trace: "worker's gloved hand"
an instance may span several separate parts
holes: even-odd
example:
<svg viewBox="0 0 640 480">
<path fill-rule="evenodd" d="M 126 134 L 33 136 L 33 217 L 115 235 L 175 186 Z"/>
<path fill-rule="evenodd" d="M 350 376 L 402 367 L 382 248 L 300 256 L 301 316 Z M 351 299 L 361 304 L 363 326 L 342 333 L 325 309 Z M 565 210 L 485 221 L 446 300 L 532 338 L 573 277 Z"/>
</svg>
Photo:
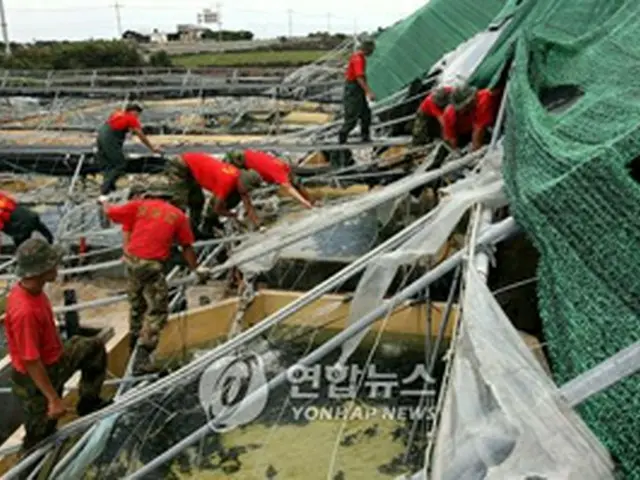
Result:
<svg viewBox="0 0 640 480">
<path fill-rule="evenodd" d="M 258 229 L 259 232 L 262 233 L 266 232 L 267 230 L 268 229 L 264 226 L 260 226 Z"/>
<path fill-rule="evenodd" d="M 107 195 L 100 195 L 97 200 L 99 204 L 103 204 L 108 202 L 109 198 Z"/>
<path fill-rule="evenodd" d="M 198 277 L 199 282 L 200 284 L 204 284 L 208 281 L 211 276 L 211 269 L 205 266 L 199 266 L 196 270 L 195 272 Z"/>
<path fill-rule="evenodd" d="M 153 149 L 153 151 L 154 153 L 162 156 L 163 154 L 164 156 L 164 151 L 161 149 L 156 147 L 156 148 Z"/>
</svg>

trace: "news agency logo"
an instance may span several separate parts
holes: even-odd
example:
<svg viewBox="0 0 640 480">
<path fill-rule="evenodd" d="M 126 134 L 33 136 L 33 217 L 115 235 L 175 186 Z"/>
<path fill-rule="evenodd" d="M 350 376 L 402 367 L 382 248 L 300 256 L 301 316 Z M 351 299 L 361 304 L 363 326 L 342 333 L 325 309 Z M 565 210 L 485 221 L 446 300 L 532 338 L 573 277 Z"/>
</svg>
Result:
<svg viewBox="0 0 640 480">
<path fill-rule="evenodd" d="M 397 373 L 379 372 L 374 364 L 362 369 L 357 365 L 349 365 L 338 368 L 316 364 L 312 366 L 295 365 L 287 369 L 286 375 L 290 386 L 290 399 L 309 402 L 321 398 L 321 384 L 324 379 L 328 384 L 327 397 L 333 400 L 349 401 L 359 396 L 379 401 L 387 401 L 399 397 L 435 397 L 435 381 L 429 374 L 425 365 L 418 363 L 406 378 L 399 378 Z M 199 385 L 199 400 L 206 413 L 209 427 L 215 432 L 223 433 L 256 420 L 264 410 L 269 399 L 268 385 L 263 357 L 252 353 L 241 356 L 225 356 L 212 363 L 202 374 Z M 345 408 L 341 406 L 320 408 L 308 404 L 303 407 L 292 407 L 295 419 L 318 420 L 351 420 L 375 418 L 402 420 L 424 418 L 430 415 L 430 410 L 409 407 L 375 408 Z M 407 388 L 418 383 L 419 389 Z M 309 384 L 303 392 L 303 383 Z"/>
<path fill-rule="evenodd" d="M 206 413 L 209 427 L 215 432 L 224 433 L 251 422 L 261 414 L 268 402 L 268 388 L 264 365 L 261 357 L 252 353 L 240 357 L 231 355 L 223 357 L 212 363 L 202 374 L 199 384 L 199 400 Z"/>
</svg>

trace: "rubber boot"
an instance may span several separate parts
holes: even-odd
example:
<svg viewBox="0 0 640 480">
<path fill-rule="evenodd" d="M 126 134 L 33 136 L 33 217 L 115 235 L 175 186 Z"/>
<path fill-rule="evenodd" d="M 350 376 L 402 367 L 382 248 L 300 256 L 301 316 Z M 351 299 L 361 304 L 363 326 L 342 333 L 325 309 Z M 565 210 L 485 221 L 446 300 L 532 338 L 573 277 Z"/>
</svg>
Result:
<svg viewBox="0 0 640 480">
<path fill-rule="evenodd" d="M 163 370 L 155 365 L 153 357 L 153 350 L 143 345 L 139 345 L 132 370 L 133 376 L 140 376 L 152 374 L 160 374 Z"/>
</svg>

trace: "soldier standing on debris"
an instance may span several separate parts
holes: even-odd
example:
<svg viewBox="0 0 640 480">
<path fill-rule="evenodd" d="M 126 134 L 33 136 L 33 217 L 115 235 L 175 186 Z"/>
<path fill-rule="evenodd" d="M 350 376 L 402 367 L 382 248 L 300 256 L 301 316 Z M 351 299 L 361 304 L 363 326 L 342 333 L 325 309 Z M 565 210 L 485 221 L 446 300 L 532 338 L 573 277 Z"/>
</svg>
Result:
<svg viewBox="0 0 640 480">
<path fill-rule="evenodd" d="M 65 382 L 79 369 L 82 373 L 79 392 L 80 399 L 76 407 L 78 415 L 86 415 L 102 408 L 110 403 L 99 396 L 105 376 L 107 356 L 101 339 L 75 336 L 63 345 L 55 325 L 53 311 L 48 298 L 43 290 L 46 283 L 55 281 L 58 267 L 62 257 L 61 249 L 35 237 L 24 242 L 16 251 L 16 275 L 21 279 L 11 290 L 7 298 L 5 329 L 9 353 L 13 368 L 12 377 L 13 392 L 19 399 L 23 410 L 26 435 L 23 441 L 23 447 L 26 451 L 56 431 L 57 420 L 68 411 L 61 399 Z"/>
<path fill-rule="evenodd" d="M 345 74 L 345 83 L 343 100 L 344 114 L 344 122 L 339 134 L 339 143 L 342 144 L 346 143 L 350 132 L 354 129 L 356 125 L 360 120 L 361 138 L 363 143 L 370 142 L 371 112 L 368 101 L 375 101 L 375 96 L 366 79 L 366 57 L 370 56 L 375 50 L 375 42 L 371 39 L 364 39 L 361 44 L 361 48 L 351 56 Z"/>
<path fill-rule="evenodd" d="M 443 113 L 451 101 L 452 87 L 438 87 L 425 97 L 420 105 L 416 114 L 413 127 L 413 146 L 425 145 L 442 136 Z"/>
<path fill-rule="evenodd" d="M 10 237 L 17 248 L 32 236 L 33 232 L 39 232 L 49 243 L 53 243 L 53 236 L 49 229 L 43 224 L 38 214 L 20 204 L 6 193 L 0 192 L 0 230 Z"/>
<path fill-rule="evenodd" d="M 116 181 L 126 173 L 126 160 L 123 150 L 123 146 L 126 136 L 129 131 L 136 135 L 145 146 L 154 153 L 162 153 L 159 149 L 153 146 L 143 132 L 139 117 L 143 109 L 140 105 L 134 103 L 126 106 L 124 110 L 116 111 L 108 119 L 98 130 L 97 143 L 97 161 L 103 172 L 103 181 L 100 191 L 102 197 L 116 190 Z"/>
<path fill-rule="evenodd" d="M 488 89 L 479 90 L 468 85 L 464 85 L 455 89 L 452 95 L 452 104 L 447 107 L 443 115 L 443 136 L 453 149 L 457 149 L 471 141 L 471 151 L 479 150 L 488 139 L 487 131 L 495 123 L 499 101 L 499 94 Z"/>
<path fill-rule="evenodd" d="M 307 208 L 313 208 L 309 195 L 302 187 L 293 173 L 288 163 L 265 152 L 250 150 L 243 151 L 237 151 L 228 153 L 226 158 L 228 162 L 240 169 L 247 170 L 253 170 L 257 172 L 265 182 L 280 185 L 286 189 L 288 193 L 300 203 Z"/>
<path fill-rule="evenodd" d="M 261 225 L 255 211 L 249 193 L 261 184 L 261 178 L 257 171 L 251 170 L 242 171 L 206 153 L 194 152 L 188 152 L 178 156 L 171 156 L 167 158 L 165 173 L 168 178 L 174 203 L 182 208 L 188 208 L 193 230 L 200 235 L 198 227 L 201 221 L 205 200 L 202 188 L 211 192 L 213 196 L 210 202 L 205 216 L 203 232 L 208 234 L 215 228 L 220 228 L 219 216 L 237 218 L 237 214 L 230 211 L 242 201 L 248 217 L 257 228 Z"/>
<path fill-rule="evenodd" d="M 116 206 L 103 202 L 103 208 L 106 215 L 111 221 L 121 224 L 126 237 L 125 254 L 125 262 L 128 281 L 128 297 L 130 305 L 130 347 L 132 352 L 139 338 L 138 356 L 134 369 L 135 374 L 153 372 L 152 354 L 157 346 L 160 334 L 168 319 L 169 311 L 169 298 L 168 287 L 165 275 L 165 262 L 169 259 L 174 241 L 182 247 L 182 254 L 190 270 L 195 271 L 203 281 L 209 276 L 209 270 L 205 267 L 198 267 L 196 255 L 193 249 L 194 236 L 190 227 L 188 218 L 181 210 L 166 200 L 170 195 L 159 188 L 150 188 L 143 197 L 129 201 L 123 205 Z"/>
</svg>

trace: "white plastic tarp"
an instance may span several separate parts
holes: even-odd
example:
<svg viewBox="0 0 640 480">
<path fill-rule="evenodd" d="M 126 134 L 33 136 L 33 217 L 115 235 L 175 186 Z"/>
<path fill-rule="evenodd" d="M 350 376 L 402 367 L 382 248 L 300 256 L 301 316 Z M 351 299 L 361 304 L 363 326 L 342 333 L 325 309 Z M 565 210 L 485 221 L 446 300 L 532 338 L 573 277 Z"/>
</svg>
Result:
<svg viewBox="0 0 640 480">
<path fill-rule="evenodd" d="M 431 478 L 440 480 L 511 479 L 596 480 L 613 479 L 613 465 L 605 449 L 573 410 L 565 403 L 557 388 L 523 341 L 474 269 L 469 269 L 463 305 L 463 316 L 460 333 L 456 341 L 455 355 L 432 460 Z"/>
<path fill-rule="evenodd" d="M 400 265 L 414 262 L 422 256 L 435 255 L 447 240 L 467 210 L 478 202 L 497 208 L 506 204 L 507 200 L 503 190 L 503 181 L 500 169 L 503 150 L 499 149 L 489 154 L 489 159 L 483 163 L 484 168 L 477 172 L 471 172 L 467 177 L 460 180 L 444 191 L 447 195 L 430 215 L 434 217 L 418 232 L 397 250 L 380 257 L 370 263 L 359 282 L 351 305 L 347 326 L 356 322 L 379 305 L 393 280 Z M 366 329 L 343 344 L 342 353 L 336 365 L 344 365 L 370 330 Z"/>
</svg>

